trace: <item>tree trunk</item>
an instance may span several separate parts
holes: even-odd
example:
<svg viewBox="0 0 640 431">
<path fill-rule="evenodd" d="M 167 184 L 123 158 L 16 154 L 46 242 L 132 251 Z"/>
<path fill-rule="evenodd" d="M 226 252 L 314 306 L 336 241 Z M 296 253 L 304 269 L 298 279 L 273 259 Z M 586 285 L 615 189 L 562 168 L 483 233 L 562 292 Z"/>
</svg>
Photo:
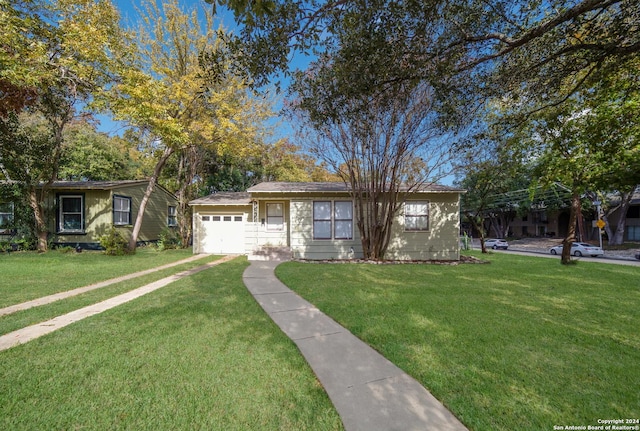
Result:
<svg viewBox="0 0 640 431">
<path fill-rule="evenodd" d="M 152 176 L 150 177 L 148 186 L 141 202 L 131 236 L 128 245 L 129 252 L 134 252 L 137 245 L 137 241 L 141 228 L 145 210 L 149 199 L 155 187 L 158 178 L 167 160 L 175 151 L 172 147 L 166 147 L 162 155 L 156 164 Z"/>
<path fill-rule="evenodd" d="M 195 175 L 193 167 L 193 163 L 187 161 L 188 156 L 187 152 L 193 150 L 190 148 L 181 152 L 178 167 L 178 175 L 179 185 L 177 193 L 178 202 L 177 217 L 178 231 L 180 238 L 181 245 L 184 249 L 188 247 L 191 234 L 191 229 L 192 221 L 189 212 L 188 202 L 190 197 L 188 191 Z"/>
<path fill-rule="evenodd" d="M 480 237 L 480 244 L 482 253 L 488 253 L 485 243 L 485 231 L 483 223 L 484 222 L 483 218 L 479 215 L 475 216 L 469 213 L 466 213 L 466 217 L 471 223 L 473 227 L 478 233 Z"/>
<path fill-rule="evenodd" d="M 618 222 L 615 233 L 612 236 L 610 229 L 608 232 L 608 245 L 619 245 L 623 244 L 624 240 L 624 234 L 626 227 L 626 215 L 629 208 L 635 187 L 630 191 L 625 193 L 621 193 L 621 202 L 618 208 L 619 213 Z M 607 222 L 608 227 L 608 219 Z"/>
<path fill-rule="evenodd" d="M 576 241 L 576 230 L 577 216 L 579 211 L 581 207 L 580 202 L 580 196 L 577 192 L 572 195 L 571 204 L 569 222 L 568 231 L 567 235 L 563 241 L 563 247 L 562 254 L 561 263 L 566 265 L 571 263 L 571 247 L 572 243 Z"/>
<path fill-rule="evenodd" d="M 28 196 L 29 204 L 34 213 L 37 241 L 37 248 L 38 252 L 46 252 L 48 249 L 48 231 L 46 223 L 46 218 L 43 206 L 37 192 L 36 186 L 29 186 L 28 191 Z M 43 190 L 41 198 L 46 194 Z"/>
</svg>

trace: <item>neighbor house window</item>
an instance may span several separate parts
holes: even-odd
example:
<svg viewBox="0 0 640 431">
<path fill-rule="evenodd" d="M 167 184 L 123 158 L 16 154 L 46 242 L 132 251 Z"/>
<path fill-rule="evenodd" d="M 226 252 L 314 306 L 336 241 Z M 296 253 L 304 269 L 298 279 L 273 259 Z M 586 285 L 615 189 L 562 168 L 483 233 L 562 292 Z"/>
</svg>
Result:
<svg viewBox="0 0 640 431">
<path fill-rule="evenodd" d="M 115 196 L 113 198 L 113 225 L 131 225 L 131 197 Z"/>
<path fill-rule="evenodd" d="M 168 216 L 167 223 L 169 227 L 173 227 L 177 226 L 177 207 L 175 206 L 168 206 Z"/>
<path fill-rule="evenodd" d="M 84 196 L 80 195 L 59 195 L 59 221 L 58 232 L 84 232 Z"/>
<path fill-rule="evenodd" d="M 353 209 L 352 202 L 348 201 L 317 201 L 313 203 L 313 239 L 353 239 Z"/>
<path fill-rule="evenodd" d="M 429 213 L 428 208 L 430 204 L 426 201 L 415 201 L 413 202 L 406 202 L 405 204 L 404 219 L 405 231 L 426 231 L 429 227 Z"/>
<path fill-rule="evenodd" d="M 276 231 L 282 231 L 284 228 L 284 203 L 266 203 L 267 225 L 267 230 Z"/>
<path fill-rule="evenodd" d="M 14 204 L 10 202 L 6 203 L 0 203 L 0 233 L 5 233 L 9 231 L 13 224 L 14 214 Z"/>
</svg>

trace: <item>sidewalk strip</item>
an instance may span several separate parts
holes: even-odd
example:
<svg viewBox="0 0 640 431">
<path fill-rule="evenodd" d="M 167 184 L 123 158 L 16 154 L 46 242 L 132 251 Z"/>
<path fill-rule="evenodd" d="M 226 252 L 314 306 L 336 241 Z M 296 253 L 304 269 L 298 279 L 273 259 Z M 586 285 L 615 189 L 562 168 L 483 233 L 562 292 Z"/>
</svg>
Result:
<svg viewBox="0 0 640 431">
<path fill-rule="evenodd" d="M 56 301 L 111 285 L 120 282 L 125 281 L 152 273 L 159 270 L 162 270 L 203 258 L 210 255 L 203 254 L 199 254 L 185 259 L 149 269 L 125 275 L 100 282 L 71 290 L 57 293 L 0 309 L 0 317 L 31 308 L 51 303 Z"/>
<path fill-rule="evenodd" d="M 275 267 L 281 262 L 253 261 L 243 274 L 243 280 L 247 288 L 268 315 L 296 345 L 322 385 L 340 416 L 346 431 L 387 431 L 391 430 L 414 431 L 434 430 L 443 431 L 469 431 L 464 425 L 442 404 L 415 379 L 411 377 L 349 331 L 279 281 L 274 273 Z"/>
<path fill-rule="evenodd" d="M 83 319 L 100 313 L 130 301 L 167 285 L 184 277 L 197 273 L 233 259 L 238 256 L 231 255 L 189 270 L 183 271 L 109 299 L 71 312 L 44 322 L 37 324 L 0 336 L 0 351 L 22 344 Z"/>
</svg>

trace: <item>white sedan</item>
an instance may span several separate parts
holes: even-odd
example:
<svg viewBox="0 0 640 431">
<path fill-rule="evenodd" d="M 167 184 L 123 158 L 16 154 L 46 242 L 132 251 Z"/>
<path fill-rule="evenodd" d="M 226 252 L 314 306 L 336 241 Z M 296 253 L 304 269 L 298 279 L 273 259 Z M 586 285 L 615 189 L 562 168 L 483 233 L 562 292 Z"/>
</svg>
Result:
<svg viewBox="0 0 640 431">
<path fill-rule="evenodd" d="M 602 248 L 587 243 L 579 242 L 573 242 L 571 248 L 570 254 L 578 257 L 582 256 L 589 255 L 593 257 L 601 256 L 605 253 Z M 551 248 L 550 253 L 555 255 L 562 253 L 563 245 L 561 244 Z"/>
<path fill-rule="evenodd" d="M 485 245 L 487 248 L 491 248 L 495 250 L 498 249 L 502 249 L 507 250 L 509 246 L 508 242 L 502 239 L 486 239 L 485 241 Z"/>
</svg>

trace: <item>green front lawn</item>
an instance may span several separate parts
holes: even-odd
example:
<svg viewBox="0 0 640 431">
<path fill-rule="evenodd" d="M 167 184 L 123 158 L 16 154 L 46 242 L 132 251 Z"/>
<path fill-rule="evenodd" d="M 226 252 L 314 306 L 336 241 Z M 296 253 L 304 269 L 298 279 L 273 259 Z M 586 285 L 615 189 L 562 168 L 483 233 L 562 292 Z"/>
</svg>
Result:
<svg viewBox="0 0 640 431">
<path fill-rule="evenodd" d="M 133 256 L 107 256 L 100 252 L 64 253 L 55 250 L 45 253 L 26 252 L 0 253 L 0 272 L 2 279 L 0 290 L 0 308 L 24 302 L 55 293 L 80 287 L 119 276 L 159 266 L 190 257 L 192 253 L 191 249 L 158 251 L 151 247 L 139 248 Z"/>
<path fill-rule="evenodd" d="M 0 317 L 0 336 L 24 327 L 39 323 L 70 312 L 75 310 L 107 299 L 132 290 L 182 271 L 197 267 L 218 259 L 220 256 L 209 256 L 161 270 L 154 271 L 149 274 L 116 283 L 51 303 L 8 314 Z M 110 264 L 121 266 L 121 261 L 115 261 Z M 85 267 L 82 271 L 91 272 L 91 267 Z M 135 266 L 130 266 L 128 271 L 133 272 Z M 66 283 L 74 284 L 73 278 Z M 111 257 L 103 256 L 108 262 Z M 64 291 L 64 284 L 59 287 Z M 1 293 L 5 288 L 0 288 Z"/>
<path fill-rule="evenodd" d="M 251 296 L 242 282 L 242 273 L 248 264 L 245 258 L 236 259 L 180 280 L 140 298 L 25 344 L 0 353 L 0 429 L 15 430 L 57 429 L 118 430 L 342 430 L 341 421 L 323 389 L 294 345 L 269 318 Z"/>
<path fill-rule="evenodd" d="M 280 265 L 276 272 L 281 280 L 335 319 L 422 383 L 472 430 L 550 430 L 555 425 L 598 425 L 597 419 L 640 418 L 640 272 L 639 268 L 582 261 L 575 265 L 563 266 L 555 259 L 529 257 L 495 253 L 488 256 L 491 264 L 450 266 L 430 265 L 316 264 L 291 262 Z"/>
</svg>

